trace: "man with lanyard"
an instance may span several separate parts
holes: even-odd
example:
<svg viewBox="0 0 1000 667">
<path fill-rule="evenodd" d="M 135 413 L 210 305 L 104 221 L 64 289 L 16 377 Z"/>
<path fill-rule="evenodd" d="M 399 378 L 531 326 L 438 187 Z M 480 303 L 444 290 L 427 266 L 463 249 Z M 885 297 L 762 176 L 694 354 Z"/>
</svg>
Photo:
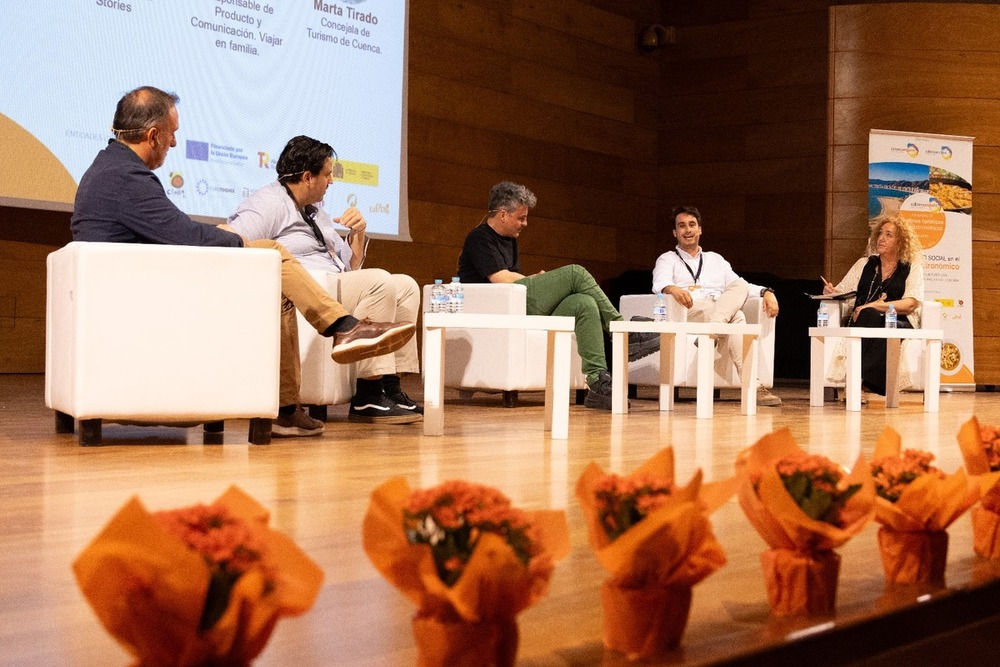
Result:
<svg viewBox="0 0 1000 667">
<path fill-rule="evenodd" d="M 680 206 L 672 210 L 674 225 L 673 234 L 679 244 L 674 250 L 663 254 L 657 259 L 653 273 L 653 292 L 668 294 L 689 311 L 687 320 L 697 322 L 746 322 L 742 308 L 750 294 L 762 296 L 764 312 L 770 317 L 778 315 L 778 304 L 772 288 L 749 284 L 734 272 L 730 263 L 717 253 L 703 251 L 699 244 L 702 231 L 700 211 L 692 206 Z M 781 405 L 781 399 L 764 387 L 759 386 L 757 404 L 771 407 Z M 729 354 L 738 372 L 742 372 L 738 337 L 730 336 L 727 342 Z"/>
<path fill-rule="evenodd" d="M 247 198 L 229 218 L 231 228 L 247 239 L 272 239 L 279 242 L 308 269 L 339 274 L 339 298 L 355 315 L 380 320 L 388 316 L 389 321 L 415 322 L 420 308 L 419 287 L 411 277 L 378 269 L 362 268 L 367 250 L 366 221 L 358 209 L 350 206 L 339 218 L 332 218 L 318 205 L 322 202 L 337 167 L 342 169 L 331 146 L 306 136 L 297 136 L 288 141 L 276 164 L 278 179 Z M 395 352 L 359 361 L 357 388 L 347 418 L 356 422 L 399 424 L 421 421 L 423 409 L 401 390 L 399 374 L 420 372 L 415 339 L 411 340 Z M 348 229 L 346 242 L 333 228 L 335 222 Z M 290 363 L 299 364 L 298 357 Z"/>
</svg>

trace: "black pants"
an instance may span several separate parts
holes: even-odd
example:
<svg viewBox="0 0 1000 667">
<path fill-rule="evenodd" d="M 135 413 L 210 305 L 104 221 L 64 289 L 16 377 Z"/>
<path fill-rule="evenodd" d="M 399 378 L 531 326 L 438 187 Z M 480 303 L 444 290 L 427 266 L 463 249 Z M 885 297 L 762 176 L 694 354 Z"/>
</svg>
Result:
<svg viewBox="0 0 1000 667">
<path fill-rule="evenodd" d="M 884 396 L 886 392 L 886 351 L 887 341 L 883 339 L 862 339 L 861 343 L 862 353 L 861 367 L 862 383 L 864 387 L 873 392 Z M 867 308 L 862 310 L 855 321 L 851 322 L 849 326 L 856 326 L 874 328 L 883 328 L 885 324 L 885 315 L 872 308 Z M 914 328 L 905 316 L 899 315 L 897 328 Z"/>
</svg>

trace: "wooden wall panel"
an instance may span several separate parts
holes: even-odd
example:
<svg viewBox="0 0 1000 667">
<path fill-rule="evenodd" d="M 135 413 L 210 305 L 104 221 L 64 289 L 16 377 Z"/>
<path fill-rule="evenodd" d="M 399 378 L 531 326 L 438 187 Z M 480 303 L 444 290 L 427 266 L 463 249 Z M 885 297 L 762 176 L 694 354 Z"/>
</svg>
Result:
<svg viewBox="0 0 1000 667">
<path fill-rule="evenodd" d="M 819 48 L 825 52 L 828 25 L 826 7 L 803 10 L 794 7 L 778 15 L 729 21 L 721 12 L 718 17 L 721 21 L 686 27 L 678 32 L 676 55 L 677 59 L 716 58 L 737 55 L 742 56 L 749 53 L 784 52 Z"/>
<path fill-rule="evenodd" d="M 693 96 L 675 96 L 662 128 L 668 132 L 693 127 L 782 123 L 825 118 L 827 110 L 827 87 L 825 83 L 793 87 L 767 88 L 755 88 L 735 91 L 727 90 Z"/>
<path fill-rule="evenodd" d="M 991 98 L 1000 85 L 1000 53 L 985 51 L 948 51 L 935 49 L 896 51 L 891 50 L 835 52 L 836 74 L 833 81 L 837 97 L 879 97 L 902 98 L 913 96 L 911 81 L 915 74 L 922 80 L 921 97 L 962 98 Z"/>
<path fill-rule="evenodd" d="M 867 244 L 865 239 L 833 239 L 829 246 L 833 264 L 821 274 L 836 285 L 842 279 L 857 260 L 865 254 Z"/>
<path fill-rule="evenodd" d="M 1000 289 L 1000 252 L 997 252 L 996 242 L 979 242 L 973 241 L 973 258 L 972 275 L 974 288 L 981 289 Z M 995 325 L 989 328 L 996 332 Z M 979 333 L 986 334 L 985 330 Z"/>
<path fill-rule="evenodd" d="M 518 96 L 526 96 L 541 102 L 625 123 L 633 121 L 635 117 L 634 104 L 635 94 L 627 87 L 593 80 L 579 74 L 518 60 L 512 66 L 512 87 Z"/>
<path fill-rule="evenodd" d="M 990 145 L 985 143 L 984 139 L 978 139 L 974 142 L 973 165 L 975 191 L 994 192 L 1000 192 L 1000 170 L 992 169 L 993 165 L 1000 164 L 1000 142 Z"/>
<path fill-rule="evenodd" d="M 870 129 L 892 129 L 975 137 L 977 144 L 1000 145 L 1000 99 L 992 99 L 920 97 L 918 85 L 923 80 L 919 73 L 912 73 L 911 97 L 901 98 L 863 97 L 834 100 L 835 140 L 836 145 L 855 143 L 862 143 L 867 147 L 867 134 Z M 865 137 L 864 141 L 859 141 L 862 130 Z"/>
<path fill-rule="evenodd" d="M 652 129 L 640 128 L 630 124 L 556 106 L 542 101 L 525 99 L 516 94 L 509 94 L 431 75 L 412 73 L 409 82 L 409 101 L 411 110 L 455 123 L 509 132 L 539 141 L 545 141 L 645 161 L 655 160 L 656 148 L 656 132 Z"/>
<path fill-rule="evenodd" d="M 827 54 L 814 47 L 792 51 L 767 52 L 717 58 L 707 58 L 700 61 L 700 67 L 695 69 L 683 67 L 667 67 L 663 75 L 663 84 L 668 91 L 681 91 L 685 94 L 695 95 L 724 90 L 739 90 L 751 87 L 774 88 L 805 85 L 827 86 L 827 82 L 824 73 L 826 69 Z"/>
<path fill-rule="evenodd" d="M 975 360 L 975 377 L 978 385 L 995 385 L 1000 384 L 1000 348 L 1000 338 L 976 335 L 973 340 Z"/>
<path fill-rule="evenodd" d="M 556 31 L 591 42 L 626 51 L 633 51 L 635 28 L 633 22 L 626 17 L 595 7 L 587 3 L 576 0 L 561 0 L 558 4 L 541 0 L 512 0 L 512 15 L 540 25 L 546 26 Z"/>
<path fill-rule="evenodd" d="M 669 207 L 678 203 L 698 205 L 705 219 L 704 247 L 724 254 L 738 272 L 770 272 L 781 278 L 814 278 L 823 266 L 826 207 L 828 92 L 827 4 L 810 6 L 749 1 L 745 3 L 718 3 L 692 10 L 698 24 L 684 25 L 687 11 L 673 10 L 678 19 L 677 44 L 663 55 L 664 109 L 661 125 L 659 183 L 662 217 L 660 243 L 669 248 L 674 242 L 669 228 Z"/>
<path fill-rule="evenodd" d="M 833 163 L 831 192 L 867 192 L 868 182 L 868 133 L 870 128 L 863 129 L 864 141 L 860 143 L 852 134 L 852 138 L 856 143 L 847 144 L 836 142 L 831 146 L 831 152 Z M 858 129 L 858 137 L 862 131 Z"/>
<path fill-rule="evenodd" d="M 995 6 L 986 3 L 978 4 L 960 2 L 950 3 L 861 3 L 834 9 L 836 20 L 833 32 L 832 49 L 837 52 L 878 50 L 909 51 L 925 50 L 932 46 L 935 50 L 958 51 L 983 51 L 996 50 L 995 36 L 1000 33 L 1000 14 Z"/>
<path fill-rule="evenodd" d="M 621 251 L 622 229 L 632 237 L 657 228 L 658 62 L 637 51 L 636 40 L 642 29 L 655 21 L 655 0 L 624 4 L 602 0 L 549 3 L 526 0 L 429 0 L 411 5 L 409 193 L 411 200 L 411 230 L 416 246 L 447 258 L 431 260 L 434 265 L 453 266 L 466 232 L 483 217 L 489 187 L 503 178 L 524 182 L 540 197 L 521 240 L 522 261 L 536 270 L 577 260 L 586 264 L 600 281 L 630 267 L 634 257 Z M 423 268 L 405 267 L 415 277 Z"/>
<path fill-rule="evenodd" d="M 856 238 L 860 239 L 867 238 L 868 232 L 868 208 L 867 197 L 859 197 L 864 191 L 832 192 L 832 214 L 831 227 L 833 238 L 851 239 Z"/>
<path fill-rule="evenodd" d="M 730 195 L 812 193 L 822 193 L 825 186 L 825 156 L 763 160 L 754 160 L 672 165 L 666 165 L 660 169 L 661 184 L 663 188 L 710 193 L 723 189 Z"/>
<path fill-rule="evenodd" d="M 973 220 L 973 241 L 985 241 L 1000 242 L 1000 190 L 987 190 L 985 185 L 983 193 L 979 191 L 979 179 L 974 177 L 974 187 L 976 191 L 973 196 L 974 207 Z"/>
<path fill-rule="evenodd" d="M 976 288 L 973 293 L 975 330 L 983 332 L 988 336 L 995 328 L 995 324 L 1000 318 L 1000 289 Z"/>
<path fill-rule="evenodd" d="M 0 372 L 17 373 L 37 373 L 44 371 L 45 286 L 46 256 L 57 247 L 45 245 L 0 240 L 0 265 L 3 269 L 0 273 Z"/>
</svg>

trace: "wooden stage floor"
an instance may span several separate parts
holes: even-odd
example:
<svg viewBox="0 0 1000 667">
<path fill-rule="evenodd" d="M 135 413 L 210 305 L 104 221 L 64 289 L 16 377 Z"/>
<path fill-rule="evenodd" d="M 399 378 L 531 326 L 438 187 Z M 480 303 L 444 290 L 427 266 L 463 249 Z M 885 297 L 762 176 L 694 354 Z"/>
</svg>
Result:
<svg viewBox="0 0 1000 667">
<path fill-rule="evenodd" d="M 390 476 L 404 475 L 414 487 L 459 478 L 496 486 L 524 508 L 566 508 L 574 550 L 557 565 L 549 596 L 520 616 L 519 666 L 533 667 L 629 664 L 623 656 L 602 650 L 599 584 L 606 576 L 591 551 L 572 489 L 588 462 L 626 473 L 664 446 L 674 446 L 681 482 L 700 466 L 709 480 L 730 475 L 737 452 L 772 430 L 787 426 L 807 449 L 850 465 L 859 452 L 870 455 L 875 439 L 886 424 L 901 432 L 905 444 L 934 451 L 939 465 L 949 473 L 962 465 L 954 434 L 973 413 L 986 423 L 1000 423 L 1000 393 L 944 393 L 939 414 L 924 414 L 919 394 L 904 394 L 898 410 L 875 400 L 858 414 L 847 414 L 839 402 L 811 409 L 805 385 L 778 386 L 782 408 L 761 408 L 755 417 L 740 416 L 738 399 L 716 402 L 714 419 L 696 420 L 694 400 L 678 402 L 673 413 L 659 413 L 652 390 L 645 389 L 626 417 L 572 406 L 569 441 L 551 441 L 542 430 L 542 394 L 525 394 L 520 408 L 504 409 L 499 395 L 478 395 L 469 403 L 448 392 L 444 437 L 423 437 L 420 425 L 378 426 L 348 424 L 345 405 L 334 407 L 323 438 L 276 440 L 268 447 L 246 444 L 246 422 L 228 423 L 223 445 L 203 445 L 201 429 L 105 425 L 103 447 L 81 449 L 72 436 L 54 434 L 52 413 L 44 405 L 41 375 L 0 375 L 0 498 L 3 516 L 0 555 L 0 665 L 125 665 L 128 657 L 101 627 L 74 584 L 70 564 L 116 510 L 135 494 L 152 510 L 211 500 L 235 483 L 272 511 L 272 525 L 291 536 L 323 568 L 326 578 L 315 608 L 300 618 L 282 620 L 257 664 L 301 667 L 411 665 L 416 662 L 410 627 L 412 605 L 376 573 L 361 549 L 360 528 L 371 490 Z M 848 624 L 912 604 L 927 592 L 933 597 L 996 579 L 1000 567 L 973 556 L 969 516 L 952 525 L 946 590 L 886 589 L 871 524 L 844 547 L 836 616 L 793 620 L 770 617 L 758 557 L 765 547 L 733 499 L 712 516 L 713 527 L 727 554 L 728 564 L 696 587 L 689 625 L 681 648 L 661 663 L 690 665 L 711 663 L 784 642 L 822 623 Z M 405 383 L 411 396 L 421 395 L 415 379 Z"/>
</svg>

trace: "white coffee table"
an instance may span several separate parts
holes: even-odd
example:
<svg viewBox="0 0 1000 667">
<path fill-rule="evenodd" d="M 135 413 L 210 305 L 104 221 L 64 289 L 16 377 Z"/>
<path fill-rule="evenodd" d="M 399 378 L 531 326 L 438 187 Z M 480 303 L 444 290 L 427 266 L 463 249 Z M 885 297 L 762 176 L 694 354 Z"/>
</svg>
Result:
<svg viewBox="0 0 1000 667">
<path fill-rule="evenodd" d="M 846 409 L 853 412 L 861 411 L 861 339 L 885 339 L 887 343 L 886 356 L 886 408 L 898 408 L 900 390 L 898 382 L 898 372 L 902 340 L 920 340 L 923 346 L 924 388 L 924 412 L 939 412 L 940 358 L 943 329 L 916 329 L 900 328 L 894 329 L 855 327 L 811 327 L 808 332 L 811 340 L 810 385 L 810 405 L 818 407 L 824 405 L 825 368 L 824 347 L 840 337 L 847 340 Z"/>
<path fill-rule="evenodd" d="M 660 390 L 659 403 L 661 412 L 673 410 L 674 370 L 682 354 L 686 335 L 696 335 L 698 339 L 696 417 L 701 418 L 712 418 L 713 411 L 715 345 L 712 336 L 727 335 L 742 336 L 743 370 L 741 380 L 741 415 L 756 415 L 756 380 L 758 373 L 759 339 L 761 332 L 761 324 L 730 323 L 678 322 L 674 321 L 660 322 L 623 320 L 611 322 L 609 326 L 612 337 L 612 413 L 628 413 L 626 393 L 628 373 L 628 332 L 660 333 Z"/>
<path fill-rule="evenodd" d="M 543 330 L 547 332 L 545 411 L 545 430 L 551 431 L 552 439 L 568 439 L 568 426 L 572 338 L 575 318 L 567 316 L 542 316 L 499 314 L 423 313 L 424 338 L 423 357 L 424 389 L 424 435 L 432 436 L 443 435 L 444 409 L 444 349 L 445 333 L 448 328 Z"/>
</svg>

